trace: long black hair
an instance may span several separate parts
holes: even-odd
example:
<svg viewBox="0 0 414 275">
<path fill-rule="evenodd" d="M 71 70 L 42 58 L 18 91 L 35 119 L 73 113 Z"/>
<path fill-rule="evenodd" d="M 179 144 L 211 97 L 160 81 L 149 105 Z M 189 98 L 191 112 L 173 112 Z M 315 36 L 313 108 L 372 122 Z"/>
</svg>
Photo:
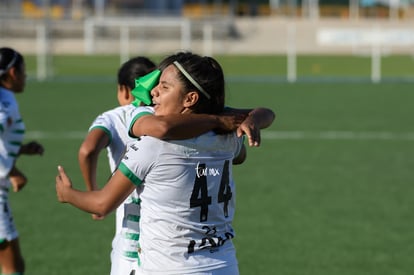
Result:
<svg viewBox="0 0 414 275">
<path fill-rule="evenodd" d="M 1 48 L 0 49 L 0 83 L 4 80 L 7 75 L 7 73 L 10 69 L 14 67 L 18 70 L 21 71 L 24 60 L 23 56 L 18 52 L 11 48 L 5 47 Z"/>
</svg>

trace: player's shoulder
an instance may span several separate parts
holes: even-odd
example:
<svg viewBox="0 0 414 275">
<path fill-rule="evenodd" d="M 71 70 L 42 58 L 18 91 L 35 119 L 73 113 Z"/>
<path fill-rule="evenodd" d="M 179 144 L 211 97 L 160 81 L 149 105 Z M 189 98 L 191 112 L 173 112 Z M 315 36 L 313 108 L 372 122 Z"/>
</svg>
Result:
<svg viewBox="0 0 414 275">
<path fill-rule="evenodd" d="M 0 88 L 0 101 L 3 103 L 8 105 L 12 105 L 17 104 L 16 99 L 13 93 L 13 92 L 10 91 L 1 87 Z"/>
<path fill-rule="evenodd" d="M 154 111 L 153 107 L 149 106 L 139 106 L 137 107 L 131 104 L 131 105 L 128 106 L 133 106 L 129 109 L 131 112 L 131 116 L 135 116 L 139 114 L 145 113 L 152 114 L 154 113 Z"/>
<path fill-rule="evenodd" d="M 110 118 L 119 117 L 124 117 L 128 114 L 130 114 L 133 110 L 133 108 L 129 105 L 125 105 L 123 106 L 118 106 L 112 109 L 105 111 L 98 115 L 98 117 L 112 119 Z"/>
</svg>

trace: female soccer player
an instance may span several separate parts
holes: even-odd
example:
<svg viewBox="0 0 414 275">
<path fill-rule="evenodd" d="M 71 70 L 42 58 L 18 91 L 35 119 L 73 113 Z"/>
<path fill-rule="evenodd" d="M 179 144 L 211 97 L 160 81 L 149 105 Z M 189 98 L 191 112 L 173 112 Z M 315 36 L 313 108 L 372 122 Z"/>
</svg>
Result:
<svg viewBox="0 0 414 275">
<path fill-rule="evenodd" d="M 19 242 L 18 233 L 14 224 L 8 198 L 8 191 L 11 186 L 14 192 L 18 192 L 24 187 L 27 182 L 26 176 L 17 168 L 16 163 L 17 157 L 22 154 L 34 155 L 35 154 L 43 155 L 43 146 L 36 142 L 32 142 L 22 145 L 25 130 L 25 126 L 19 112 L 18 104 L 13 93 L 21 93 L 24 91 L 26 75 L 24 59 L 22 55 L 12 48 L 0 48 L 0 270 L 4 275 L 9 274 L 23 274 L 25 270 L 24 260 L 21 253 Z"/>
<path fill-rule="evenodd" d="M 154 70 L 156 66 L 151 60 L 145 57 L 138 56 L 129 60 L 122 65 L 118 71 L 117 99 L 120 106 L 100 114 L 93 122 L 89 129 L 89 131 L 79 149 L 78 158 L 80 167 L 86 186 L 88 190 L 98 190 L 98 186 L 96 181 L 98 160 L 100 152 L 106 148 L 111 174 L 115 171 L 125 151 L 126 145 L 135 140 L 128 136 L 129 116 L 137 106 L 131 104 L 135 99 L 131 92 L 135 86 L 135 79 L 145 75 Z M 133 274 L 137 267 L 138 255 L 137 251 L 139 234 L 139 198 L 135 189 L 116 210 L 116 221 L 115 234 L 112 241 L 111 262 L 111 275 L 126 275 Z M 139 112 L 148 112 L 152 114 L 153 110 L 147 108 L 141 107 Z M 93 215 L 93 219 L 102 219 L 103 217 Z"/>
<path fill-rule="evenodd" d="M 239 274 L 232 240 L 234 233 L 231 225 L 234 211 L 234 185 L 231 172 L 231 162 L 238 157 L 244 145 L 241 137 L 237 137 L 235 133 L 220 135 L 209 132 L 196 138 L 184 140 L 164 141 L 146 135 L 130 145 L 118 169 L 102 190 L 94 192 L 83 192 L 73 189 L 70 181 L 61 166 L 56 180 L 56 188 L 59 201 L 68 202 L 84 211 L 104 215 L 113 210 L 138 186 L 142 200 L 140 226 L 140 255 L 142 263 L 138 273 L 143 274 L 155 272 L 162 274 L 205 274 Z M 155 115 L 166 116 L 177 114 L 203 113 L 212 115 L 222 113 L 224 108 L 224 77 L 220 65 L 211 57 L 202 57 L 189 53 L 180 53 L 166 58 L 162 64 L 163 69 L 159 84 L 152 91 Z"/>
</svg>

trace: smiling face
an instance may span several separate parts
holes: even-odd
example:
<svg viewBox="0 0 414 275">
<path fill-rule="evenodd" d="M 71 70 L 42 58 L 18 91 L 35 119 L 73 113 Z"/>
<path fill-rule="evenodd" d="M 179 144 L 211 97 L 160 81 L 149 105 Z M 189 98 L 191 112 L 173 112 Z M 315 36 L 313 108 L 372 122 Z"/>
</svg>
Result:
<svg viewBox="0 0 414 275">
<path fill-rule="evenodd" d="M 198 95 L 196 91 L 191 91 L 187 94 L 182 83 L 178 76 L 178 71 L 174 65 L 170 65 L 164 69 L 160 77 L 159 83 L 151 92 L 152 97 L 154 105 L 155 115 L 167 115 L 172 114 L 187 113 L 192 112 L 189 108 L 195 104 L 198 99 Z"/>
</svg>

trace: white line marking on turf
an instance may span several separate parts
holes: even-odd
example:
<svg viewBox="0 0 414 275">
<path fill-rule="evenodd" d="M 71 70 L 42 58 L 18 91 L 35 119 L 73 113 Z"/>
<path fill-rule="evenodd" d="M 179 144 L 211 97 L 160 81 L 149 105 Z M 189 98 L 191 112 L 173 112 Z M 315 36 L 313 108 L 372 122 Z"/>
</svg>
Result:
<svg viewBox="0 0 414 275">
<path fill-rule="evenodd" d="M 391 140 L 414 140 L 414 132 L 384 132 L 386 131 L 378 132 L 368 132 L 360 131 L 362 132 L 352 131 L 323 131 L 319 132 L 307 131 L 269 131 L 263 130 L 261 134 L 262 138 L 267 139 L 284 139 L 295 140 L 293 139 L 302 140 L 307 139 L 330 140 Z"/>
<path fill-rule="evenodd" d="M 26 133 L 26 137 L 30 139 L 82 139 L 86 137 L 87 133 L 87 131 L 77 131 L 57 132 L 53 132 L 33 131 L 29 131 Z"/>
<path fill-rule="evenodd" d="M 261 136 L 263 139 L 306 140 L 314 139 L 319 140 L 391 140 L 414 140 L 414 132 L 390 132 L 384 131 L 380 132 L 368 131 L 283 131 L 265 130 L 267 129 L 261 131 Z M 86 131 L 51 132 L 35 131 L 28 131 L 25 136 L 30 139 L 83 139 L 87 135 Z"/>
</svg>

